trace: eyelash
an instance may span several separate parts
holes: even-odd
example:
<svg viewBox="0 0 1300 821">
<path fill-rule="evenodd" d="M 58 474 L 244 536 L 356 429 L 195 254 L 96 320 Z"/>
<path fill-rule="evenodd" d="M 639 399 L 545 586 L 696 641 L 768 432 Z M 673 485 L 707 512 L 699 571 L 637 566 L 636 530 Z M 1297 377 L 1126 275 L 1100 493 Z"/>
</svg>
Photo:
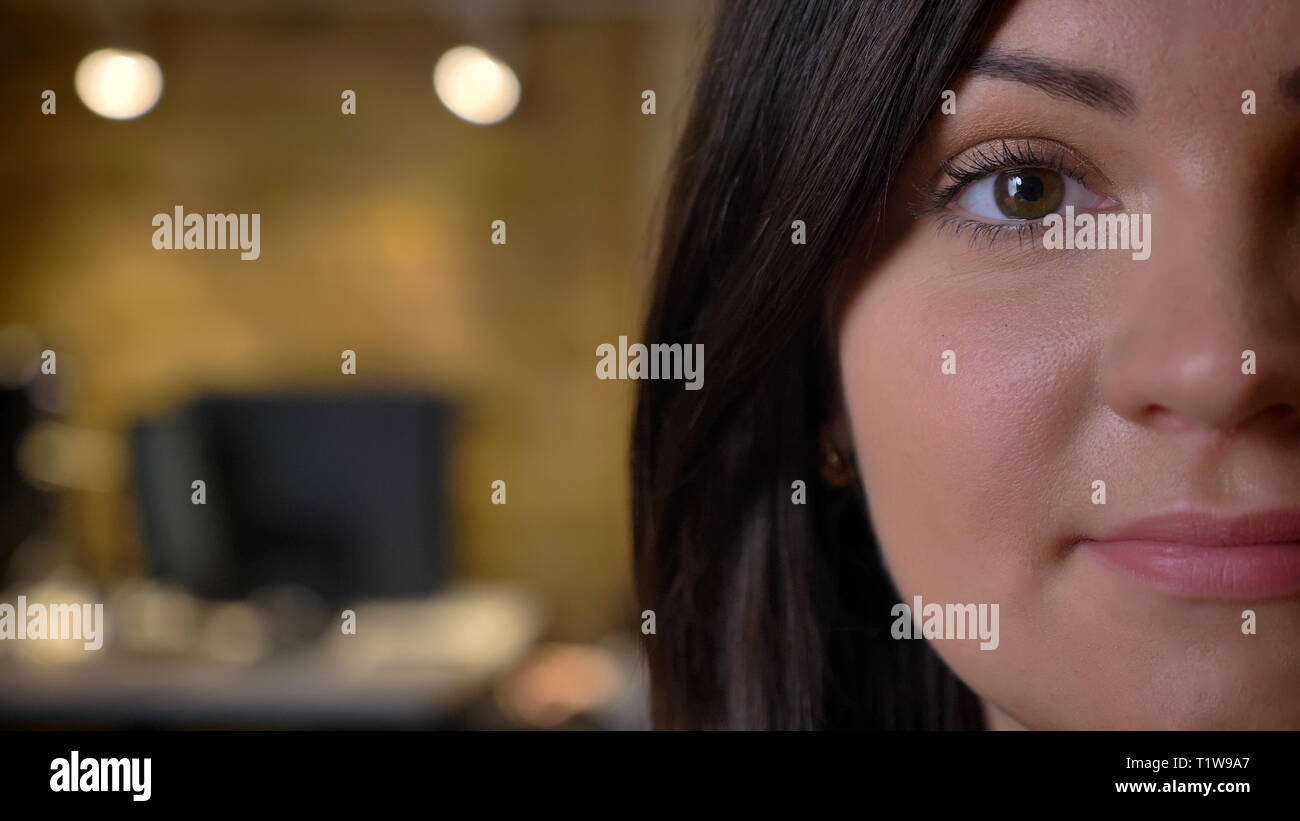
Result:
<svg viewBox="0 0 1300 821">
<path fill-rule="evenodd" d="M 1035 241 L 1042 227 L 1040 220 L 1027 220 L 998 224 L 972 219 L 953 212 L 948 207 L 968 186 L 989 176 L 1010 170 L 1036 168 L 1054 171 L 1072 179 L 1086 187 L 1090 169 L 1086 163 L 1074 160 L 1067 148 L 1058 145 L 1054 151 L 1044 152 L 1039 145 L 1028 139 L 1003 139 L 982 144 L 942 163 L 941 169 L 950 182 L 921 189 L 923 201 L 915 213 L 917 218 L 938 215 L 936 229 L 940 232 L 951 228 L 955 237 L 969 230 L 969 240 L 972 247 L 984 238 L 989 246 L 1013 233 L 1021 246 Z"/>
</svg>

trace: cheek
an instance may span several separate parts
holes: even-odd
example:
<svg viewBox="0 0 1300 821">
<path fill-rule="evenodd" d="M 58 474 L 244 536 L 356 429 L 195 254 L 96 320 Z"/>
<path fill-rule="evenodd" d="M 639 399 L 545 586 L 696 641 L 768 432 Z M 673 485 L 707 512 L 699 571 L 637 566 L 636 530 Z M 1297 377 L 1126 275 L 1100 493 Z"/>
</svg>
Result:
<svg viewBox="0 0 1300 821">
<path fill-rule="evenodd" d="M 1001 649 L 984 653 L 972 642 L 949 642 L 936 649 L 977 689 L 1001 690 L 990 678 L 1032 663 L 1019 655 L 1037 642 L 1020 632 L 1052 620 L 1052 584 L 1059 575 L 1069 537 L 1067 509 L 1088 507 L 1092 480 L 1085 440 L 1090 408 L 1096 407 L 1093 373 L 1094 352 L 1083 307 L 1025 287 L 975 287 L 971 280 L 949 289 L 932 277 L 914 275 L 926 263 L 902 259 L 877 270 L 846 310 L 840 333 L 841 375 L 861 478 L 885 563 L 903 601 L 917 595 L 938 603 L 998 603 L 1000 610 Z M 952 351 L 955 373 L 944 373 L 944 351 Z"/>
<path fill-rule="evenodd" d="M 1057 512 L 1072 499 L 1087 504 L 1091 487 L 1081 443 L 1094 394 L 1090 350 L 1082 317 L 1053 298 L 1035 296 L 1031 289 L 1003 290 L 945 289 L 923 277 L 911 282 L 904 272 L 917 268 L 902 259 L 861 290 L 845 316 L 841 331 L 841 370 L 855 447 L 873 521 L 882 542 L 907 559 L 932 565 L 933 578 L 960 574 L 966 561 L 1001 564 L 1008 570 L 1052 560 L 1057 545 L 1043 533 L 1044 511 Z"/>
</svg>

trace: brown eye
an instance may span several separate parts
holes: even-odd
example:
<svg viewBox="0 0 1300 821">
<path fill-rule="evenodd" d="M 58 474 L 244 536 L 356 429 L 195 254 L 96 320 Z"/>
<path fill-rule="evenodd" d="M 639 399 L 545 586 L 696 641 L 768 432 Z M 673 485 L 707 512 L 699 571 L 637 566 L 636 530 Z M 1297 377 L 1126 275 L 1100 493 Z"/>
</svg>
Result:
<svg viewBox="0 0 1300 821">
<path fill-rule="evenodd" d="M 993 187 L 994 202 L 1003 215 L 1010 219 L 1037 220 L 1057 211 L 1064 198 L 1064 180 L 1059 173 L 1046 169 L 1019 169 L 1003 172 L 996 177 Z"/>
</svg>

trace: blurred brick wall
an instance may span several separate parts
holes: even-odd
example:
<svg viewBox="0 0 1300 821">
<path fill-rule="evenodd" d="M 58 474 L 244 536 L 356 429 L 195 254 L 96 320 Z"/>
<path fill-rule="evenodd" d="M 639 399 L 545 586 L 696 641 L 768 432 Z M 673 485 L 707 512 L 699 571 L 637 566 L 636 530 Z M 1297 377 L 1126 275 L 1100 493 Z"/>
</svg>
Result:
<svg viewBox="0 0 1300 821">
<path fill-rule="evenodd" d="M 67 422 L 119 435 L 136 416 L 176 407 L 198 391 L 353 390 L 405 385 L 448 395 L 461 405 L 453 494 L 458 571 L 468 577 L 528 579 L 552 607 L 556 635 L 586 639 L 632 617 L 626 455 L 633 385 L 595 380 L 595 347 L 622 334 L 637 337 L 668 157 L 687 108 L 690 78 L 704 35 L 702 6 L 656 15 L 529 19 L 517 23 L 510 39 L 524 91 L 520 108 L 500 126 L 478 127 L 453 118 L 433 95 L 430 76 L 436 56 L 462 39 L 455 21 L 380 15 L 357 19 L 153 14 L 134 23 L 132 43 L 160 61 L 166 86 L 157 109 L 136 121 L 112 122 L 89 113 L 75 97 L 72 74 L 82 55 L 109 43 L 93 22 L 33 7 L 6 12 L 0 90 L 8 108 L 0 238 L 9 260 L 0 291 L 0 324 L 26 324 L 60 354 L 60 368 L 75 386 Z M 138 565 L 140 538 L 124 464 L 99 491 L 66 491 L 59 530 L 101 574 L 123 573 Z M 155 251 L 150 219 L 178 204 L 193 212 L 260 212 L 261 260 L 242 262 L 235 251 Z M 58 115 L 39 114 L 41 89 L 58 92 Z M 507 220 L 508 246 L 490 245 L 490 222 Z M 357 376 L 340 375 L 341 350 L 358 352 Z M 508 483 L 508 505 L 488 503 L 493 479 Z M 340 92 L 357 91 L 357 116 L 340 115 Z M 641 115 L 641 90 L 656 89 L 658 114 Z"/>
</svg>

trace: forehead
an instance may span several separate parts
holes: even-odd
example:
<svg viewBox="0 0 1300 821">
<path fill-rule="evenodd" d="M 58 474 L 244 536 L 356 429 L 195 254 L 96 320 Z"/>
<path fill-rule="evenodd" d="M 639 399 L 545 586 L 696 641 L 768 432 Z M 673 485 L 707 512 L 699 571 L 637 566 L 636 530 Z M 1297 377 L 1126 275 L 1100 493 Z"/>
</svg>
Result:
<svg viewBox="0 0 1300 821">
<path fill-rule="evenodd" d="M 1199 108 L 1209 101 L 1224 100 L 1224 111 L 1235 113 L 1242 89 L 1254 89 L 1261 98 L 1275 94 L 1277 78 L 1300 61 L 1300 3 L 1293 0 L 1191 0 L 1160 2 L 1133 2 L 1129 0 L 1019 0 L 998 20 L 987 45 L 1003 51 L 1026 51 L 1079 66 L 1105 70 L 1133 88 L 1142 111 L 1174 113 L 1194 104 Z"/>
</svg>

